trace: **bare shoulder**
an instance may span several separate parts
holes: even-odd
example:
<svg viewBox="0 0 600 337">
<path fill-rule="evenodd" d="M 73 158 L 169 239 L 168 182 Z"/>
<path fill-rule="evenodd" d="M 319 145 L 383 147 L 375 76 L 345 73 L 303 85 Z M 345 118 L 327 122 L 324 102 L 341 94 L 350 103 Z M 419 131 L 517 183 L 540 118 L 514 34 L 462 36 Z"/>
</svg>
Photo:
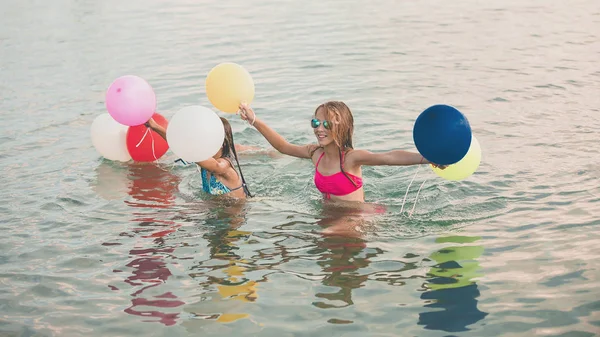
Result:
<svg viewBox="0 0 600 337">
<path fill-rule="evenodd" d="M 221 157 L 222 158 L 217 158 L 216 161 L 217 161 L 219 165 L 226 166 L 231 166 L 232 164 L 231 160 L 229 158 Z"/>
<path fill-rule="evenodd" d="M 220 169 L 220 175 L 229 179 L 235 176 L 237 176 L 237 173 L 235 169 L 231 160 L 227 158 L 218 158 L 217 161 L 218 165 Z"/>
<path fill-rule="evenodd" d="M 346 151 L 345 155 L 347 162 L 348 160 L 353 161 L 362 158 L 365 156 L 369 155 L 370 153 L 369 151 L 360 149 L 350 149 Z"/>
<path fill-rule="evenodd" d="M 371 152 L 367 150 L 357 149 L 351 149 L 346 152 L 345 159 L 345 165 L 349 167 L 354 167 L 363 165 L 363 163 L 367 157 L 368 158 L 372 153 Z"/>
</svg>

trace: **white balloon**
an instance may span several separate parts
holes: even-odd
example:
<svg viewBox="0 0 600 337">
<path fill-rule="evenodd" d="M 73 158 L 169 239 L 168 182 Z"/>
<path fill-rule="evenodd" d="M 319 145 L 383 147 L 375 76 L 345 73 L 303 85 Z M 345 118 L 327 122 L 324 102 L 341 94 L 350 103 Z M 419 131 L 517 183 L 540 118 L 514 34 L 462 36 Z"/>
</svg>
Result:
<svg viewBox="0 0 600 337">
<path fill-rule="evenodd" d="M 91 126 L 91 139 L 94 146 L 101 155 L 107 159 L 111 160 L 124 162 L 129 161 L 131 157 L 127 149 L 126 140 L 126 135 L 129 127 L 116 122 L 107 112 L 95 118 Z"/>
<path fill-rule="evenodd" d="M 167 141 L 171 150 L 182 159 L 189 162 L 197 162 L 205 160 L 215 155 L 221 149 L 225 135 L 223 124 L 218 115 L 210 109 L 200 106 L 189 106 L 178 111 L 169 122 L 167 129 Z"/>
</svg>

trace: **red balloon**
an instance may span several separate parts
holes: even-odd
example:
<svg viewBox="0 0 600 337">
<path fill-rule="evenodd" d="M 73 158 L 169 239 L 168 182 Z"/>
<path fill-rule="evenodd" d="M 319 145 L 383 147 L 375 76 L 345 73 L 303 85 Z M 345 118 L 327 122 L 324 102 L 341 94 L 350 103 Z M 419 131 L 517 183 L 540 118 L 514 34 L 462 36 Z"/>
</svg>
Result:
<svg viewBox="0 0 600 337">
<path fill-rule="evenodd" d="M 143 125 L 130 126 L 127 132 L 126 138 L 127 148 L 129 153 L 134 161 L 139 162 L 151 162 L 157 160 L 165 154 L 169 148 L 167 141 L 154 131 L 142 124 Z M 157 123 L 166 129 L 168 122 L 162 115 L 155 113 L 152 117 Z"/>
</svg>

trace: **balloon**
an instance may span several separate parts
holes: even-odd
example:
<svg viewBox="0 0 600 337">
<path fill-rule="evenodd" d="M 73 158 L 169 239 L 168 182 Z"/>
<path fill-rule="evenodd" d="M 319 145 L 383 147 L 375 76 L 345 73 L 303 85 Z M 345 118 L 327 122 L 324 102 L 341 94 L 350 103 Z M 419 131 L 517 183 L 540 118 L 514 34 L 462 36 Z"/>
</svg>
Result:
<svg viewBox="0 0 600 337">
<path fill-rule="evenodd" d="M 190 162 L 197 162 L 205 160 L 215 155 L 220 149 L 223 143 L 225 134 L 223 124 L 220 118 L 210 109 L 200 106 L 189 106 L 178 111 L 172 118 L 167 128 L 167 141 L 172 151 L 183 160 Z"/>
<path fill-rule="evenodd" d="M 159 134 L 144 125 L 139 125 L 137 126 L 132 126 L 128 128 L 126 140 L 127 148 L 133 160 L 139 162 L 151 162 L 157 160 L 165 154 L 169 148 L 166 140 L 162 138 Z M 156 112 L 152 117 L 158 124 L 166 128 L 169 122 L 161 115 Z"/>
<path fill-rule="evenodd" d="M 481 149 L 478 141 L 473 135 L 472 137 L 471 146 L 467 153 L 460 161 L 445 168 L 444 170 L 431 166 L 434 173 L 443 178 L 448 180 L 452 180 L 456 181 L 465 179 L 474 173 L 479 166 L 481 159 Z"/>
<path fill-rule="evenodd" d="M 127 126 L 117 123 L 108 113 L 104 113 L 95 118 L 91 126 L 91 139 L 94 146 L 101 155 L 107 159 L 117 161 L 127 161 L 132 158 L 127 150 L 126 142 Z"/>
<path fill-rule="evenodd" d="M 430 107 L 421 113 L 415 122 L 413 130 L 413 136 L 414 142 L 419 152 L 430 162 L 442 165 L 448 165 L 456 163 L 462 159 L 468 151 L 471 143 L 472 134 L 470 124 L 464 115 L 459 111 L 451 106 L 443 105 L 435 105 Z"/>
<path fill-rule="evenodd" d="M 237 64 L 233 63 L 221 63 L 213 68 L 208 74 L 205 83 L 206 93 L 210 102 L 218 109 L 224 112 L 231 113 L 236 113 L 239 109 L 240 103 L 244 102 L 250 104 L 254 97 L 255 90 L 253 80 L 250 74 L 244 68 Z"/>
<path fill-rule="evenodd" d="M 155 94 L 152 88 L 146 81 L 139 77 L 131 75 L 127 75 L 118 78 L 111 84 L 106 93 L 106 107 L 110 115 L 118 122 L 124 125 L 132 126 L 144 124 L 150 119 L 156 109 L 156 99 Z"/>
</svg>

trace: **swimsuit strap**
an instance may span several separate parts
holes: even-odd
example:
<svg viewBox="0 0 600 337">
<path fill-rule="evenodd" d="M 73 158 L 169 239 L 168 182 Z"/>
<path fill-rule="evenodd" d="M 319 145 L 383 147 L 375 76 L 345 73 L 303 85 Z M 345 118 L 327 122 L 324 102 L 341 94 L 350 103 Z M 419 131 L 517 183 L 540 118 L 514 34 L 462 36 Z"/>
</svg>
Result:
<svg viewBox="0 0 600 337">
<path fill-rule="evenodd" d="M 318 159 L 316 164 L 315 169 L 316 173 L 321 173 L 318 170 L 318 166 L 321 160 L 325 153 L 324 150 L 323 152 Z M 329 194 L 328 192 L 323 194 L 326 199 L 330 199 L 330 192 Z"/>
<path fill-rule="evenodd" d="M 345 152 L 341 150 L 341 148 L 339 149 L 340 155 L 340 167 L 341 171 L 347 179 L 351 182 L 354 187 L 358 187 L 358 186 L 354 180 L 344 171 L 343 166 Z"/>
<path fill-rule="evenodd" d="M 228 190 L 231 192 L 235 191 L 245 186 L 243 183 L 242 185 L 241 185 L 235 188 L 231 189 Z"/>
<path fill-rule="evenodd" d="M 324 155 L 325 154 L 324 150 L 323 152 L 318 159 L 317 163 L 316 164 L 315 168 L 318 168 L 318 166 L 320 162 L 320 161 Z"/>
</svg>

